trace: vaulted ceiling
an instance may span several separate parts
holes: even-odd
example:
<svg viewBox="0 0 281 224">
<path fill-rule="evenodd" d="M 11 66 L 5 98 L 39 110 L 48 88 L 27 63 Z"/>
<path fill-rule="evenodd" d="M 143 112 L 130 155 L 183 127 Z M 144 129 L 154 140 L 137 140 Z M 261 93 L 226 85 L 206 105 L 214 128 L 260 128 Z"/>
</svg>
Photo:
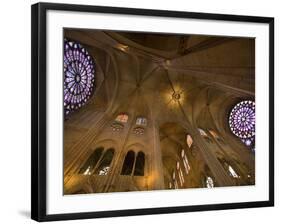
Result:
<svg viewBox="0 0 281 224">
<path fill-rule="evenodd" d="M 78 41 L 86 47 L 92 55 L 96 64 L 96 94 L 92 106 L 106 109 L 110 104 L 111 110 L 131 112 L 132 108 L 137 108 L 137 113 L 147 116 L 152 116 L 158 119 L 160 125 L 169 122 L 185 120 L 198 126 L 212 127 L 214 123 L 218 124 L 222 123 L 222 117 L 226 117 L 230 107 L 240 99 L 254 99 L 255 87 L 255 40 L 248 38 L 190 35 L 147 34 L 143 33 L 66 29 L 65 36 L 70 39 Z"/>
</svg>

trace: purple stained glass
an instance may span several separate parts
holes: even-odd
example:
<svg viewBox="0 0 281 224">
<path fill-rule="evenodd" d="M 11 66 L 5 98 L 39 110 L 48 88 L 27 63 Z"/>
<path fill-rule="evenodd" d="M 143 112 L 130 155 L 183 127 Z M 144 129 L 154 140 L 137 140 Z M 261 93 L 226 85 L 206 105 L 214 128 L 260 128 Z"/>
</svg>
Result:
<svg viewBox="0 0 281 224">
<path fill-rule="evenodd" d="M 94 87 L 95 75 L 94 63 L 92 58 L 89 54 L 87 50 L 80 44 L 76 42 L 70 41 L 65 39 L 64 42 L 64 111 L 65 115 L 69 114 L 73 111 L 83 106 L 89 99 L 93 92 Z"/>
<path fill-rule="evenodd" d="M 235 105 L 230 114 L 229 119 L 229 125 L 232 132 L 234 134 L 242 140 L 247 146 L 252 145 L 254 141 L 255 131 L 255 102 L 251 101 L 247 100 L 249 101 L 242 101 Z"/>
</svg>

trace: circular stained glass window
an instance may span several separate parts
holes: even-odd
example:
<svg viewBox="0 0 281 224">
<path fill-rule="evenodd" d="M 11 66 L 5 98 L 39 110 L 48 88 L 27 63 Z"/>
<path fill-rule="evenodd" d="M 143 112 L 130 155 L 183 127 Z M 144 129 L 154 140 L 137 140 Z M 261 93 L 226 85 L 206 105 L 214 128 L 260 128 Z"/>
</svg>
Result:
<svg viewBox="0 0 281 224">
<path fill-rule="evenodd" d="M 65 39 L 64 42 L 64 111 L 65 115 L 67 115 L 83 106 L 89 99 L 93 92 L 94 87 L 95 75 L 94 61 L 85 48 L 80 44 L 76 42 L 70 41 Z"/>
<path fill-rule="evenodd" d="M 241 139 L 242 139 L 243 142 L 247 143 L 247 145 L 249 144 L 249 140 L 253 138 L 255 135 L 255 102 L 251 101 L 247 100 L 249 101 L 242 101 L 235 105 L 230 114 L 229 119 L 229 125 L 232 132 L 234 134 Z"/>
</svg>

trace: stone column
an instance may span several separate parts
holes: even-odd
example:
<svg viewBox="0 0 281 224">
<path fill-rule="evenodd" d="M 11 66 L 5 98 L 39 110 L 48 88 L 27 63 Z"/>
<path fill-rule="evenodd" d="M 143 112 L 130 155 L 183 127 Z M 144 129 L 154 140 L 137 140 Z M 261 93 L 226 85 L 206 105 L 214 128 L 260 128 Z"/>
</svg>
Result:
<svg viewBox="0 0 281 224">
<path fill-rule="evenodd" d="M 252 152 L 248 149 L 247 148 L 239 139 L 234 137 L 229 134 L 226 133 L 222 136 L 230 143 L 229 146 L 230 148 L 239 155 L 241 161 L 243 161 L 249 168 L 250 169 L 254 171 L 255 167 L 255 157 Z"/>
<path fill-rule="evenodd" d="M 156 120 L 154 119 L 151 121 L 153 122 L 152 127 L 152 139 L 153 147 L 151 156 L 152 168 L 151 177 L 153 181 L 153 189 L 163 189 L 165 188 L 164 181 L 163 164 L 162 159 L 162 153 L 160 145 L 159 130 L 158 124 L 154 121 Z"/>
<path fill-rule="evenodd" d="M 98 113 L 94 121 L 93 120 L 93 124 L 87 133 L 72 147 L 66 152 L 64 152 L 64 183 L 66 184 L 73 174 L 77 172 L 80 167 L 80 164 L 84 162 L 85 161 L 85 157 L 89 149 L 89 146 L 93 144 L 97 136 L 98 135 L 109 120 L 109 116 L 105 113 L 103 112 L 99 112 L 101 113 Z"/>
<path fill-rule="evenodd" d="M 120 148 L 117 152 L 111 166 L 106 185 L 105 190 L 104 192 L 108 192 L 111 187 L 112 186 L 117 182 L 119 181 L 120 174 L 123 166 L 123 162 L 125 157 L 127 153 L 126 149 L 128 140 L 132 132 L 132 129 L 135 123 L 135 111 L 133 110 L 131 110 L 129 119 L 127 122 L 123 131 L 125 132 L 124 135 L 125 136 L 121 139 L 117 139 L 121 142 L 120 144 Z"/>
<path fill-rule="evenodd" d="M 193 139 L 195 144 L 199 150 L 203 158 L 210 169 L 215 178 L 216 181 L 219 186 L 229 186 L 234 185 L 234 182 L 226 172 L 214 154 L 213 155 L 212 149 L 209 148 L 205 142 L 205 141 L 197 129 L 193 128 L 189 123 L 186 122 L 182 124 L 187 131 L 188 129 Z"/>
<path fill-rule="evenodd" d="M 195 135 L 193 136 L 195 144 L 197 145 L 206 163 L 209 167 L 211 171 L 215 178 L 215 179 L 219 186 L 229 186 L 234 185 L 234 183 L 230 176 L 227 173 L 216 157 L 212 152 L 212 149 L 209 148 L 205 142 L 205 141 L 201 135 L 197 131 Z"/>
</svg>

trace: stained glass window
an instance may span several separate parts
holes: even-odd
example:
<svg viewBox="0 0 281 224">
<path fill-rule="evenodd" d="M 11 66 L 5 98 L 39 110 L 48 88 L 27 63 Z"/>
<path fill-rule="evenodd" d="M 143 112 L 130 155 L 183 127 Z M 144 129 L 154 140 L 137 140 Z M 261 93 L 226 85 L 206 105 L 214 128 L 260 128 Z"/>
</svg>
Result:
<svg viewBox="0 0 281 224">
<path fill-rule="evenodd" d="M 136 125 L 140 125 L 145 126 L 147 125 L 147 119 L 143 117 L 138 117 L 136 120 Z"/>
<path fill-rule="evenodd" d="M 122 172 L 121 170 L 121 175 L 131 175 L 131 174 L 133 170 L 135 158 L 135 154 L 134 152 L 130 150 L 126 155 L 125 159 L 123 163 Z"/>
<path fill-rule="evenodd" d="M 186 141 L 189 148 L 192 146 L 193 140 L 191 136 L 189 135 L 186 136 Z"/>
<path fill-rule="evenodd" d="M 238 174 L 237 174 L 233 168 L 229 165 L 228 168 L 229 172 L 233 178 L 239 178 Z"/>
<path fill-rule="evenodd" d="M 198 130 L 201 136 L 206 137 L 208 137 L 207 133 L 202 129 L 200 128 L 198 128 Z"/>
<path fill-rule="evenodd" d="M 115 121 L 123 123 L 127 123 L 128 119 L 128 115 L 124 113 L 121 113 L 123 114 L 119 114 L 116 118 Z"/>
<path fill-rule="evenodd" d="M 85 175 L 91 175 L 94 169 L 101 157 L 104 150 L 103 148 L 97 148 L 89 157 L 85 163 L 80 170 L 79 173 Z"/>
<path fill-rule="evenodd" d="M 173 171 L 172 178 L 173 178 L 174 188 L 177 189 L 178 189 L 178 183 L 176 179 L 176 175 L 175 171 Z"/>
<path fill-rule="evenodd" d="M 178 160 L 176 166 L 178 175 L 180 182 L 181 186 L 183 186 L 184 182 L 183 172 L 182 172 L 179 161 Z"/>
<path fill-rule="evenodd" d="M 145 160 L 145 154 L 142 152 L 138 152 L 136 159 L 134 172 L 134 176 L 144 176 Z"/>
<path fill-rule="evenodd" d="M 206 187 L 209 188 L 213 188 L 214 186 L 214 182 L 212 178 L 208 176 L 206 179 Z"/>
<path fill-rule="evenodd" d="M 214 138 L 219 139 L 219 137 L 215 131 L 211 130 L 209 130 L 210 133 Z"/>
<path fill-rule="evenodd" d="M 169 189 L 172 189 L 172 184 L 173 183 L 169 182 Z"/>
<path fill-rule="evenodd" d="M 108 166 L 103 167 L 100 171 L 99 169 L 98 175 L 107 175 L 109 171 L 110 167 Z"/>
<path fill-rule="evenodd" d="M 225 144 L 224 143 L 224 142 L 221 137 L 217 134 L 218 133 L 213 130 L 209 130 L 209 132 L 213 137 L 214 138 L 221 143 Z"/>
<path fill-rule="evenodd" d="M 174 181 L 175 179 L 175 172 L 173 172 L 172 177 Z"/>
<path fill-rule="evenodd" d="M 92 58 L 89 54 L 87 50 L 78 42 L 70 41 L 65 39 L 64 42 L 64 114 L 67 115 L 73 111 L 83 106 L 89 99 L 93 92 L 94 86 L 95 76 L 95 72 L 94 63 Z"/>
<path fill-rule="evenodd" d="M 188 174 L 190 170 L 190 168 L 188 160 L 186 155 L 184 149 L 182 149 L 181 154 L 183 162 L 185 169 L 186 174 L 188 175 Z"/>
<path fill-rule="evenodd" d="M 112 161 L 114 154 L 114 149 L 110 148 L 112 149 L 108 149 L 104 154 L 102 158 L 99 162 L 98 166 L 95 172 L 95 174 L 102 175 L 107 175 L 109 171 L 110 167 L 110 165 Z"/>
<path fill-rule="evenodd" d="M 248 100 L 246 101 L 242 101 L 235 105 L 230 114 L 229 119 L 229 126 L 233 134 L 240 138 L 247 146 L 253 146 L 254 148 L 255 142 L 254 143 L 255 139 L 254 140 L 255 134 L 255 102 Z"/>
</svg>

